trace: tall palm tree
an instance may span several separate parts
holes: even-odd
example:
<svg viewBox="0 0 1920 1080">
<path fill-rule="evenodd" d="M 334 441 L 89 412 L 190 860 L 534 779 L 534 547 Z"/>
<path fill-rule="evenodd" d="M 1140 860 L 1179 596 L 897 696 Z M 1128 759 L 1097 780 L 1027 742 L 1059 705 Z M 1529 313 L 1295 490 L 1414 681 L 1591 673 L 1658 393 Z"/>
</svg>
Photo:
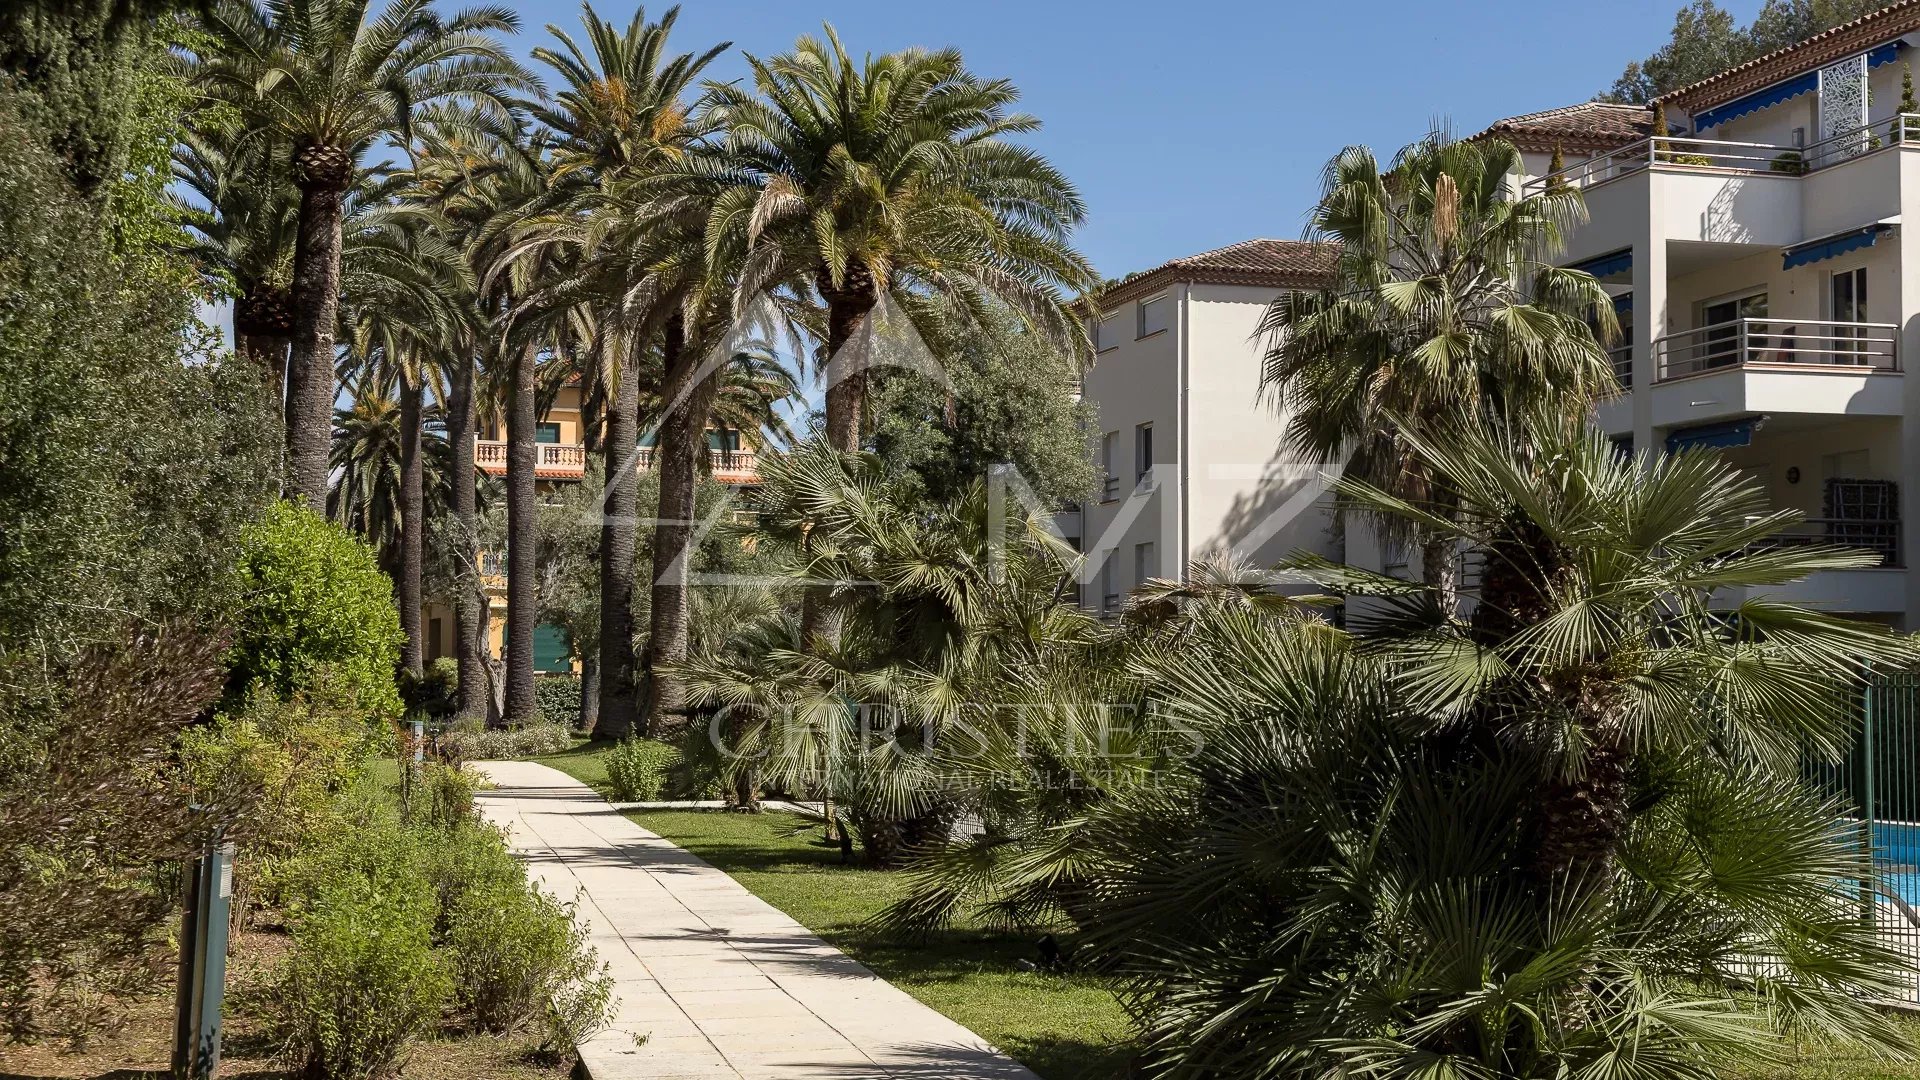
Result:
<svg viewBox="0 0 1920 1080">
<path fill-rule="evenodd" d="M 428 0 L 393 0 L 374 15 L 370 0 L 220 0 L 211 5 L 204 21 L 216 44 L 197 64 L 198 78 L 215 93 L 239 106 L 250 130 L 291 148 L 291 177 L 299 192 L 298 229 L 292 275 L 294 322 L 288 373 L 288 492 L 319 503 L 327 491 L 327 447 L 334 395 L 335 338 L 340 290 L 343 198 L 359 175 L 364 154 L 381 139 L 405 135 L 417 110 L 432 103 L 453 102 L 502 119 L 513 112 L 509 94 L 533 85 L 494 34 L 517 29 L 517 18 L 505 9 L 480 7 L 443 19 Z"/>
<path fill-rule="evenodd" d="M 966 69 L 958 51 L 912 49 L 854 62 L 829 25 L 825 41 L 803 36 L 792 52 L 767 60 L 749 56 L 753 85 L 715 87 L 717 120 L 727 132 L 722 174 L 731 183 L 716 207 L 714 251 L 734 247 L 746 253 L 740 286 L 749 296 L 798 274 L 808 279 L 826 303 L 826 434 L 830 444 L 846 453 L 859 448 L 868 358 L 847 351 L 885 295 L 908 301 L 928 293 L 944 295 L 980 315 L 990 298 L 1005 302 L 1033 328 L 1081 358 L 1090 354 L 1083 323 L 1067 309 L 1069 297 L 1088 291 L 1096 280 L 1086 260 L 1070 244 L 1070 230 L 1084 218 L 1083 202 L 1071 183 L 1038 153 L 1005 138 L 1038 129 L 1037 119 L 1011 110 L 1019 91 L 1007 80 L 980 78 Z"/>
<path fill-rule="evenodd" d="M 1580 193 L 1568 186 L 1518 198 L 1508 188 L 1520 153 L 1499 140 L 1454 141 L 1438 132 L 1402 150 L 1385 170 L 1365 147 L 1349 147 L 1328 164 L 1322 197 L 1312 216 L 1309 237 L 1337 246 L 1337 272 L 1322 289 L 1284 293 L 1271 304 L 1260 325 L 1269 342 L 1260 386 L 1288 416 L 1284 440 L 1301 459 L 1331 462 L 1347 456 L 1347 474 L 1419 501 L 1438 494 L 1405 437 L 1468 417 L 1490 422 L 1523 415 L 1543 400 L 1580 413 L 1612 378 L 1603 346 L 1617 331 L 1610 299 L 1591 275 L 1551 265 L 1565 229 L 1585 217 Z M 1394 520 L 1377 520 L 1395 541 L 1421 534 L 1424 579 L 1450 594 L 1457 561 L 1451 542 Z M 1391 415 L 1412 426 L 1382 422 Z"/>
<path fill-rule="evenodd" d="M 529 244 L 570 243 L 576 250 L 600 299 L 607 410 L 603 431 L 606 491 L 601 558 L 600 704 L 595 736 L 621 738 L 632 730 L 639 716 L 632 621 L 634 531 L 638 517 L 632 464 L 640 391 L 636 361 L 648 341 L 658 338 L 667 357 L 668 383 L 685 367 L 685 317 L 678 311 L 693 283 L 704 278 L 702 260 L 671 263 L 603 245 L 601 225 L 581 219 L 605 214 L 617 186 L 667 167 L 678 167 L 706 132 L 690 118 L 688 96 L 704 68 L 729 45 L 724 43 L 699 54 L 666 54 L 679 9 L 672 8 L 655 24 L 639 9 L 623 31 L 582 4 L 587 46 L 550 25 L 559 47 L 539 47 L 532 55 L 558 73 L 561 85 L 549 104 L 534 113 L 554 135 L 556 211 L 528 225 Z"/>
</svg>

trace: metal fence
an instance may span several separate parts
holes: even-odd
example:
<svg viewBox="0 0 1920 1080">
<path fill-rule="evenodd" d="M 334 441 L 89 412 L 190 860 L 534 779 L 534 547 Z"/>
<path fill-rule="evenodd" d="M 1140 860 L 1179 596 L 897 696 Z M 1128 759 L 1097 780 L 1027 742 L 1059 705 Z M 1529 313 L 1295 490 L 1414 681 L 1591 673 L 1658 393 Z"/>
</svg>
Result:
<svg viewBox="0 0 1920 1080">
<path fill-rule="evenodd" d="M 1852 816 L 1842 825 L 1872 851 L 1873 880 L 1860 883 L 1861 915 L 1872 920 L 1884 942 L 1905 957 L 1910 971 L 1906 999 L 1920 1003 L 1920 671 L 1877 673 L 1870 679 L 1858 703 L 1859 721 L 1853 746 L 1844 763 L 1812 766 L 1810 778 L 1820 787 L 1846 799 Z"/>
</svg>

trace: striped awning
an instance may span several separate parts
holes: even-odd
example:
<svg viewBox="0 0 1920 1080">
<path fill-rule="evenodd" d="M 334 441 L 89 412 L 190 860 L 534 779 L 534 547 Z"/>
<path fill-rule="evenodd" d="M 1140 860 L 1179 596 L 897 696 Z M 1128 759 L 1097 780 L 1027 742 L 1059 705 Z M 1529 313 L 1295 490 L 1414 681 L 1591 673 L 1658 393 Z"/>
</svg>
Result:
<svg viewBox="0 0 1920 1080">
<path fill-rule="evenodd" d="M 1803 94 L 1817 91 L 1819 86 L 1818 71 L 1808 72 L 1699 113 L 1692 118 L 1695 131 L 1701 131 L 1786 101 Z M 1868 68 L 1877 67 L 1894 60 L 1901 43 L 1891 42 L 1876 47 L 1867 54 Z"/>
<path fill-rule="evenodd" d="M 1632 268 L 1632 249 L 1628 248 L 1571 265 L 1567 269 L 1585 272 L 1596 278 L 1604 278 L 1628 271 Z"/>
<path fill-rule="evenodd" d="M 1744 419 L 1677 429 L 1667 435 L 1665 445 L 1668 453 L 1675 453 L 1685 449 L 1702 448 L 1730 448 L 1750 445 L 1761 418 L 1751 417 Z"/>
<path fill-rule="evenodd" d="M 1785 248 L 1783 252 L 1783 269 L 1789 269 L 1814 263 L 1875 245 L 1879 237 L 1892 227 L 1882 222 Z"/>
</svg>

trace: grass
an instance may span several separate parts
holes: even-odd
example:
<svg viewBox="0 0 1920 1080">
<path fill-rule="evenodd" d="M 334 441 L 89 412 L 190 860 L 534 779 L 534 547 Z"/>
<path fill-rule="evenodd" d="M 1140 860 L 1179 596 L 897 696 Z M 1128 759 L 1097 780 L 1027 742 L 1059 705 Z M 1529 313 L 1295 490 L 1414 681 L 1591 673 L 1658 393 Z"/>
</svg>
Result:
<svg viewBox="0 0 1920 1080">
<path fill-rule="evenodd" d="M 574 746 L 560 753 L 535 757 L 530 760 L 553 767 L 589 785 L 602 794 L 606 794 L 607 780 L 605 756 L 614 744 L 606 741 L 596 743 L 576 734 Z"/>
<path fill-rule="evenodd" d="M 1788 1048 L 1781 1067 L 1739 1074 L 1738 1080 L 1913 1080 L 1920 1077 L 1920 1061 L 1892 1062 L 1876 1058 L 1856 1047 L 1807 1041 Z M 1892 1019 L 1910 1044 L 1920 1047 L 1920 1016 L 1901 1014 Z"/>
<path fill-rule="evenodd" d="M 960 928 L 937 933 L 927 940 L 910 942 L 872 931 L 862 924 L 903 892 L 901 877 L 839 863 L 838 848 L 820 843 L 817 832 L 793 835 L 801 821 L 791 815 L 648 811 L 628 814 L 636 822 L 711 862 L 762 898 L 901 988 L 1014 1056 L 1047 1080 L 1107 1080 L 1128 1074 L 1131 1027 L 1119 1003 L 1100 980 L 1086 976 L 1058 976 L 1019 970 L 1017 960 L 1037 958 L 1034 937 Z"/>
</svg>

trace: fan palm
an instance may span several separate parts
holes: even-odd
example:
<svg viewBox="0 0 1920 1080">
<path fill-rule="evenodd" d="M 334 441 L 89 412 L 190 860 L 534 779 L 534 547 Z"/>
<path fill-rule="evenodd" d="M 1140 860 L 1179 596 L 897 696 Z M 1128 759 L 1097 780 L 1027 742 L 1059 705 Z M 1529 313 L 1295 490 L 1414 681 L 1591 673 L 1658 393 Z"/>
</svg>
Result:
<svg viewBox="0 0 1920 1080">
<path fill-rule="evenodd" d="M 319 502 L 327 490 L 327 446 L 334 394 L 334 345 L 340 289 L 343 197 L 359 177 L 362 157 L 377 141 L 406 134 L 417 110 L 436 102 L 459 103 L 504 122 L 512 116 L 509 93 L 533 85 L 494 35 L 517 28 L 517 17 L 502 8 L 479 7 L 443 19 L 428 0 L 392 0 L 375 15 L 370 0 L 221 0 L 210 5 L 203 21 L 215 43 L 196 66 L 196 75 L 213 93 L 239 107 L 249 131 L 291 149 L 291 179 L 299 191 L 298 232 L 291 281 L 294 320 L 288 379 L 288 492 Z"/>
<path fill-rule="evenodd" d="M 1849 705 L 1869 665 L 1910 662 L 1913 649 L 1883 628 L 1781 601 L 1773 593 L 1816 572 L 1879 565 L 1878 554 L 1830 547 L 1781 545 L 1772 538 L 1801 518 L 1796 510 L 1770 510 L 1763 490 L 1711 452 L 1622 457 L 1601 433 L 1543 406 L 1500 430 L 1465 424 L 1431 438 L 1403 429 L 1400 437 L 1455 510 L 1444 516 L 1357 480 L 1342 482 L 1342 492 L 1372 514 L 1399 516 L 1485 558 L 1476 606 L 1465 620 L 1437 602 L 1433 588 L 1303 557 L 1297 566 L 1327 586 L 1376 600 L 1383 610 L 1353 620 L 1368 648 L 1388 658 L 1397 692 L 1440 722 L 1464 726 L 1525 750 L 1546 764 L 1528 809 L 1534 821 L 1534 865 L 1542 878 L 1604 879 L 1631 818 L 1633 775 L 1644 761 L 1682 759 L 1712 746 L 1789 774 L 1803 753 L 1837 758 L 1851 738 Z"/>
<path fill-rule="evenodd" d="M 1004 302 L 1040 333 L 1082 357 L 1089 353 L 1083 323 L 1068 310 L 1068 299 L 1091 288 L 1095 275 L 1069 239 L 1085 211 L 1078 192 L 1044 157 L 1005 138 L 1037 129 L 1037 119 L 1011 110 L 1019 91 L 1006 80 L 981 78 L 966 69 L 958 51 L 913 49 L 854 62 L 830 26 L 825 41 L 803 36 L 792 52 L 766 60 L 749 56 L 753 86 L 716 86 L 717 120 L 726 130 L 725 158 L 715 168 L 729 188 L 715 203 L 713 249 L 744 252 L 741 289 L 749 297 L 793 277 L 808 278 L 826 304 L 826 437 L 841 452 L 859 449 L 868 358 L 844 348 L 862 334 L 882 297 L 940 294 L 977 313 L 992 299 Z"/>
<path fill-rule="evenodd" d="M 1429 477 L 1403 437 L 1469 417 L 1483 422 L 1521 416 L 1539 401 L 1557 402 L 1568 413 L 1581 413 L 1612 377 L 1601 343 L 1617 332 L 1610 299 L 1590 274 L 1551 266 L 1564 230 L 1585 216 L 1580 194 L 1570 187 L 1515 198 L 1508 179 L 1520 163 L 1517 149 L 1499 140 L 1453 141 L 1438 132 L 1402 150 L 1385 170 L 1365 147 L 1346 148 L 1327 166 L 1322 197 L 1313 214 L 1309 237 L 1339 246 L 1336 277 L 1322 289 L 1284 293 L 1271 304 L 1260 325 L 1269 342 L 1260 385 L 1286 416 L 1285 442 L 1304 461 L 1347 461 L 1346 473 L 1416 500 L 1431 498 Z M 1431 539 L 1421 550 L 1424 579 L 1445 589 L 1454 581 L 1454 554 L 1443 539 Z M 1407 523 L 1397 518 L 1378 522 L 1399 540 Z"/>
</svg>

